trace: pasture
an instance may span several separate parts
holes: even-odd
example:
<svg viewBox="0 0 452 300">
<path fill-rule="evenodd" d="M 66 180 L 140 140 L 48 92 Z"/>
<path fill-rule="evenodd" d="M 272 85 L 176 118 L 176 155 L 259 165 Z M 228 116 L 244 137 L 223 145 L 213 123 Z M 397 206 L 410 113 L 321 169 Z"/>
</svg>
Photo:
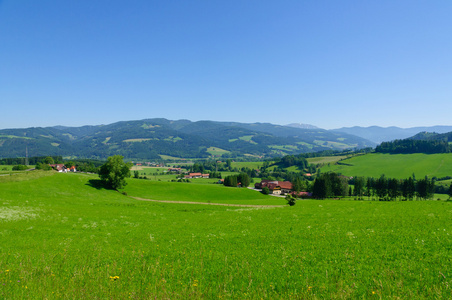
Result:
<svg viewBox="0 0 452 300">
<path fill-rule="evenodd" d="M 346 176 L 356 176 L 379 177 L 384 173 L 387 177 L 403 179 L 415 174 L 416 178 L 422 178 L 426 176 L 433 177 L 443 177 L 452 175 L 452 154 L 388 154 L 375 153 L 357 156 L 342 161 L 334 165 L 324 166 L 320 169 L 322 173 L 329 172 L 333 172 L 340 173 Z"/>
<path fill-rule="evenodd" d="M 9 299 L 27 298 L 34 299 L 307 299 L 393 298 L 414 299 L 449 298 L 452 291 L 451 235 L 452 231 L 452 203 L 443 201 L 407 202 L 331 201 L 300 200 L 294 207 L 242 207 L 138 201 L 128 196 L 171 200 L 253 204 L 267 204 L 275 201 L 254 191 L 216 186 L 148 181 L 131 179 L 125 189 L 129 196 L 102 188 L 96 176 L 81 174 L 60 174 L 52 172 L 32 172 L 0 178 L 0 298 Z"/>
</svg>

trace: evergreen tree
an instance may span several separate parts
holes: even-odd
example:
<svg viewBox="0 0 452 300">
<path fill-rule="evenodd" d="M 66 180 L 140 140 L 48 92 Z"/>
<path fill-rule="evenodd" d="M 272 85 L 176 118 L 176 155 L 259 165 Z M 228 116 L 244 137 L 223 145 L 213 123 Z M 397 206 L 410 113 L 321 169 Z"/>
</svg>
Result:
<svg viewBox="0 0 452 300">
<path fill-rule="evenodd" d="M 388 180 L 388 193 L 389 197 L 391 200 L 395 200 L 398 197 L 399 193 L 399 184 L 397 179 L 393 178 Z"/>
<path fill-rule="evenodd" d="M 364 178 L 360 177 L 355 177 L 354 184 L 354 196 L 358 196 L 358 199 L 362 199 L 361 198 L 363 194 L 364 186 Z"/>
<path fill-rule="evenodd" d="M 411 178 L 412 177 L 408 178 L 408 182 L 407 184 L 408 188 L 407 195 L 409 200 L 413 200 L 413 199 L 415 195 L 415 191 L 416 191 L 414 178 L 415 177 Z"/>
<path fill-rule="evenodd" d="M 386 197 L 387 193 L 387 181 L 384 175 L 380 175 L 382 176 L 378 179 L 377 180 L 375 184 L 375 191 L 380 200 L 382 200 Z"/>
<path fill-rule="evenodd" d="M 304 191 L 303 190 L 303 184 L 300 178 L 300 177 L 297 176 L 292 182 L 292 190 L 296 192 Z"/>
</svg>

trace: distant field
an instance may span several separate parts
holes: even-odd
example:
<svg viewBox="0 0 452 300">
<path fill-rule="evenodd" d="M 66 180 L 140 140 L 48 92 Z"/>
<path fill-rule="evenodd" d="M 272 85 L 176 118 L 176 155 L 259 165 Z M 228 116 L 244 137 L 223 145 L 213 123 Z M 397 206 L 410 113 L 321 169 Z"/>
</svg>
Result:
<svg viewBox="0 0 452 300">
<path fill-rule="evenodd" d="M 5 171 L 11 171 L 13 166 L 14 165 L 0 165 L 0 172 Z"/>
<path fill-rule="evenodd" d="M 159 155 L 162 159 L 167 160 L 191 160 L 189 159 L 176 157 L 172 156 L 164 155 Z"/>
<path fill-rule="evenodd" d="M 375 153 L 355 157 L 339 162 L 347 165 L 335 165 L 325 166 L 320 169 L 322 173 L 330 171 L 342 173 L 347 176 L 359 176 L 378 177 L 384 173 L 387 177 L 398 178 L 407 178 L 414 173 L 417 178 L 421 178 L 425 176 L 433 177 L 434 176 L 439 177 L 452 176 L 452 154 L 395 154 L 397 155 Z"/>
<path fill-rule="evenodd" d="M 452 292 L 452 259 L 450 253 L 452 242 L 452 202 L 437 201 L 391 202 L 363 201 L 300 200 L 294 207 L 242 207 L 138 201 L 115 191 L 103 189 L 96 175 L 64 174 L 53 172 L 30 172 L 0 177 L 0 299 L 433 299 L 449 299 Z M 251 190 L 209 185 L 174 183 L 130 179 L 125 191 L 131 196 L 154 199 L 250 204 L 271 204 L 285 200 L 263 195 Z"/>
<path fill-rule="evenodd" d="M 346 158 L 346 156 L 328 156 L 324 157 L 317 157 L 307 158 L 308 163 L 313 164 L 323 164 L 334 163 L 342 159 Z"/>
<path fill-rule="evenodd" d="M 220 156 L 226 153 L 228 153 L 231 151 L 226 150 L 216 147 L 211 147 L 207 149 L 207 152 L 211 154 L 211 155 Z"/>
<path fill-rule="evenodd" d="M 259 169 L 263 164 L 263 162 L 232 162 L 231 165 L 234 168 L 236 168 L 240 169 L 244 167 L 252 169 Z"/>
</svg>

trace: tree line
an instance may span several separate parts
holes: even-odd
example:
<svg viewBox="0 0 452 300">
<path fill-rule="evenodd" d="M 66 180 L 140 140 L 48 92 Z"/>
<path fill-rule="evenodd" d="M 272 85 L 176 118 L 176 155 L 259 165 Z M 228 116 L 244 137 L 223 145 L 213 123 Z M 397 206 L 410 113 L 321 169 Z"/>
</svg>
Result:
<svg viewBox="0 0 452 300">
<path fill-rule="evenodd" d="M 420 199 L 425 200 L 433 198 L 435 187 L 435 181 L 427 177 L 417 180 L 412 177 L 405 179 L 387 178 L 384 174 L 378 178 L 367 177 L 360 177 L 350 178 L 334 173 L 324 173 L 317 178 L 313 185 L 313 197 L 317 199 L 323 199 L 331 197 L 335 197 L 354 196 L 358 199 L 364 199 L 365 196 L 371 199 L 375 198 L 381 201 L 409 200 Z M 352 188 L 349 184 L 354 186 Z"/>
<path fill-rule="evenodd" d="M 403 140 L 396 140 L 389 142 L 383 142 L 378 146 L 376 147 L 375 152 L 381 153 L 400 154 L 425 153 L 425 154 L 444 153 L 451 153 L 451 147 L 447 141 L 441 140 L 421 140 L 405 139 Z"/>
</svg>

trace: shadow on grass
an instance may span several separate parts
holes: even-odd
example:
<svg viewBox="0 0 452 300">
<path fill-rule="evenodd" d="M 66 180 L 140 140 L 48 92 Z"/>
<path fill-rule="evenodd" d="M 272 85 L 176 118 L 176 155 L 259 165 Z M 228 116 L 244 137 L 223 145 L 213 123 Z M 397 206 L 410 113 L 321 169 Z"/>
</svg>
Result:
<svg viewBox="0 0 452 300">
<path fill-rule="evenodd" d="M 90 179 L 86 185 L 90 186 L 99 190 L 104 189 L 110 189 L 102 180 L 98 179 Z"/>
</svg>

